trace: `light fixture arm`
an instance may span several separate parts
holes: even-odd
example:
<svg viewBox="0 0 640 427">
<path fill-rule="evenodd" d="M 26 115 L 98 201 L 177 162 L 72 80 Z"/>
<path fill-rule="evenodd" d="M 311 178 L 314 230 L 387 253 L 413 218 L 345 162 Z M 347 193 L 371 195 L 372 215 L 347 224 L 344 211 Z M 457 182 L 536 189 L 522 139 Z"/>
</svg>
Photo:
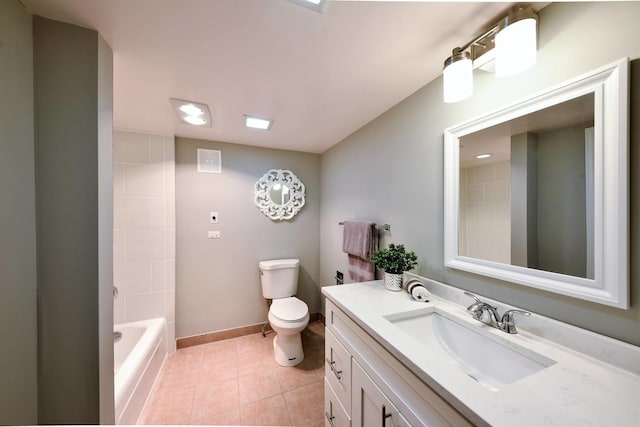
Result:
<svg viewBox="0 0 640 427">
<path fill-rule="evenodd" d="M 496 34 L 507 26 L 520 20 L 533 17 L 538 18 L 530 4 L 520 4 L 510 7 L 505 16 L 503 16 L 487 30 L 474 37 L 468 42 L 452 50 L 452 54 L 460 53 L 465 51 L 470 50 L 471 59 L 474 60 L 493 48 L 495 45 L 494 38 Z M 481 49 L 474 49 L 474 46 L 477 46 Z"/>
</svg>

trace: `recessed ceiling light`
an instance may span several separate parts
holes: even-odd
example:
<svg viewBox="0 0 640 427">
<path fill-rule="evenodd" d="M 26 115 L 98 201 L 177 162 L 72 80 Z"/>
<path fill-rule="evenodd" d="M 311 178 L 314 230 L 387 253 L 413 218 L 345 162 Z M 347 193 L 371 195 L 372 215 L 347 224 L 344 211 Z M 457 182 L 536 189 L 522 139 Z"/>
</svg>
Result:
<svg viewBox="0 0 640 427">
<path fill-rule="evenodd" d="M 206 104 L 185 100 L 170 98 L 170 101 L 179 119 L 183 122 L 190 125 L 212 127 L 212 121 L 210 111 Z"/>
<path fill-rule="evenodd" d="M 190 103 L 191 104 L 184 104 L 179 107 L 179 110 L 186 114 L 190 116 L 200 116 L 204 114 L 204 111 L 200 108 Z"/>
<path fill-rule="evenodd" d="M 314 10 L 318 12 L 323 13 L 326 8 L 328 4 L 328 0 L 288 0 L 292 3 Z"/>
<path fill-rule="evenodd" d="M 490 153 L 486 153 L 484 154 L 480 154 L 475 157 L 478 159 L 483 159 L 491 157 L 491 154 Z"/>
<path fill-rule="evenodd" d="M 245 119 L 245 126 L 250 128 L 262 130 L 269 130 L 273 123 L 273 119 L 267 119 L 244 115 Z"/>
<path fill-rule="evenodd" d="M 194 115 L 187 115 L 182 119 L 186 122 L 193 125 L 200 126 L 205 125 L 207 122 L 202 117 Z"/>
</svg>

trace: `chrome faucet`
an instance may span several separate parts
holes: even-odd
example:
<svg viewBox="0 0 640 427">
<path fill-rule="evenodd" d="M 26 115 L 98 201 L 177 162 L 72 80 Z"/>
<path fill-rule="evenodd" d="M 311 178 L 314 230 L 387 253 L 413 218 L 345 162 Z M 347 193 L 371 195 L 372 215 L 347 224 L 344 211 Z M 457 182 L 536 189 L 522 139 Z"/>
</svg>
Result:
<svg viewBox="0 0 640 427">
<path fill-rule="evenodd" d="M 476 301 L 467 308 L 467 311 L 471 314 L 473 318 L 485 324 L 511 334 L 516 334 L 517 331 L 514 320 L 514 315 L 519 314 L 528 316 L 532 313 L 521 310 L 509 310 L 505 312 L 500 321 L 497 308 L 485 302 L 481 301 L 478 297 L 471 293 L 465 291 L 464 294 L 472 298 Z"/>
</svg>

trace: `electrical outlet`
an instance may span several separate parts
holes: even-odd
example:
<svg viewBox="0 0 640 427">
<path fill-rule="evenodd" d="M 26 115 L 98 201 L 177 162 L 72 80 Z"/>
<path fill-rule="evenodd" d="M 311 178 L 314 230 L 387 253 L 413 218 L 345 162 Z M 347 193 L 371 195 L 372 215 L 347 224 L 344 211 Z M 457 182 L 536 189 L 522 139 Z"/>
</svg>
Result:
<svg viewBox="0 0 640 427">
<path fill-rule="evenodd" d="M 344 284 L 344 277 L 342 272 L 338 271 L 336 271 L 336 277 L 335 275 L 336 285 L 340 285 Z"/>
<path fill-rule="evenodd" d="M 218 230 L 214 230 L 212 231 L 208 231 L 208 239 L 220 239 L 221 237 L 221 232 Z"/>
</svg>

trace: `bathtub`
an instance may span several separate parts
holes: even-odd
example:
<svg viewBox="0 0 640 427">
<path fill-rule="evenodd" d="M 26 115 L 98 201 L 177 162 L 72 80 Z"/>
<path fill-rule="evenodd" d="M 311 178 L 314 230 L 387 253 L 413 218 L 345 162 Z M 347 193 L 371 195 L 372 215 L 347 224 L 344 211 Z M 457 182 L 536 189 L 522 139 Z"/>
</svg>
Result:
<svg viewBox="0 0 640 427">
<path fill-rule="evenodd" d="M 115 418 L 116 424 L 136 424 L 167 353 L 166 332 L 166 320 L 161 318 L 147 320 L 114 325 L 114 332 L 122 332 L 122 337 L 114 342 L 114 384 Z"/>
</svg>

